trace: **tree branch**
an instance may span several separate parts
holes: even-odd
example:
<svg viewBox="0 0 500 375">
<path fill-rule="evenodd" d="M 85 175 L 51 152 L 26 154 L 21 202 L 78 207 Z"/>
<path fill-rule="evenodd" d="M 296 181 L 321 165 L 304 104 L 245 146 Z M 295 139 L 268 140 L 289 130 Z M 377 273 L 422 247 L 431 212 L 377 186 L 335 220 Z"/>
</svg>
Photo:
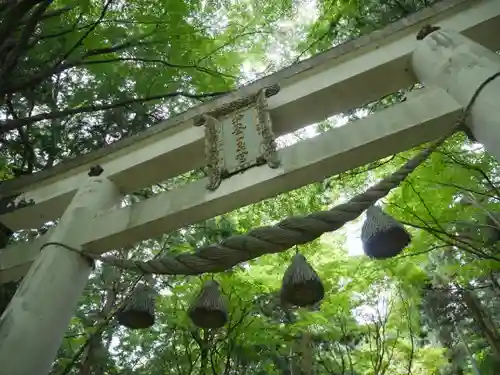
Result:
<svg viewBox="0 0 500 375">
<path fill-rule="evenodd" d="M 41 19 L 42 16 L 50 4 L 51 3 L 47 1 L 43 3 L 38 5 L 29 18 L 21 34 L 20 40 L 17 41 L 14 48 L 9 52 L 3 64 L 1 74 L 1 79 L 3 82 L 3 78 L 11 73 L 11 68 L 14 67 L 19 58 L 28 45 L 30 39 L 34 32 L 37 25 Z"/>
<path fill-rule="evenodd" d="M 28 45 L 28 49 L 33 47 L 39 42 L 44 39 L 44 41 L 48 39 L 58 38 L 67 34 L 73 33 L 75 31 L 83 30 L 91 26 L 93 24 L 87 24 L 82 26 L 78 26 L 79 20 L 79 18 L 71 27 L 61 30 L 55 33 L 49 34 L 44 34 L 40 35 Z"/>
<path fill-rule="evenodd" d="M 56 73 L 60 72 L 61 65 L 77 48 L 81 46 L 83 42 L 90 34 L 97 27 L 104 17 L 107 11 L 113 0 L 107 0 L 98 18 L 70 49 L 55 63 L 48 68 L 35 75 L 29 79 L 25 81 L 12 86 L 6 85 L 0 90 L 0 94 L 5 94 L 10 92 L 19 91 L 23 89 L 37 84 L 41 82 L 45 79 Z M 50 3 L 49 1 L 46 2 Z"/>
<path fill-rule="evenodd" d="M 77 48 L 81 46 L 83 42 L 95 29 L 101 22 L 104 18 L 108 9 L 111 5 L 113 1 L 114 0 L 107 0 L 98 18 L 89 28 L 79 39 L 72 48 L 64 54 L 64 55 L 59 61 L 57 64 L 58 65 L 60 64 L 70 56 Z"/>
<path fill-rule="evenodd" d="M 156 29 L 151 32 L 131 39 L 127 40 L 120 44 L 114 46 L 108 47 L 89 50 L 88 52 L 83 55 L 83 59 L 84 58 L 106 54 L 116 52 L 132 47 L 145 45 L 158 43 L 160 42 L 156 40 L 148 41 L 143 41 L 142 39 L 149 37 L 155 33 Z"/>
<path fill-rule="evenodd" d="M 43 20 L 54 17 L 59 16 L 65 13 L 74 9 L 74 7 L 72 6 L 66 6 L 49 12 L 45 12 L 41 19 Z"/>
<path fill-rule="evenodd" d="M 66 58 L 62 58 L 56 63 L 27 79 L 15 81 L 12 85 L 6 85 L 0 88 L 0 95 L 5 95 L 5 94 L 23 90 L 38 84 L 52 75 L 60 73 L 67 69 L 72 67 L 77 61 L 69 61 L 64 65 L 64 61 Z M 161 43 L 157 40 L 149 41 L 141 41 L 141 39 L 151 36 L 155 31 L 142 35 L 126 41 L 120 44 L 114 46 L 90 50 L 83 55 L 82 59 L 89 57 L 116 52 L 122 50 L 132 47 L 142 46 L 152 44 Z M 90 33 L 88 30 L 86 34 Z M 64 54 L 68 56 L 68 53 Z"/>
<path fill-rule="evenodd" d="M 200 94 L 193 94 L 186 92 L 180 92 L 176 91 L 171 93 L 162 94 L 141 98 L 128 99 L 116 103 L 97 105 L 92 105 L 83 107 L 67 109 L 59 112 L 49 112 L 43 113 L 29 117 L 7 120 L 3 122 L 0 122 L 0 135 L 4 134 L 25 125 L 37 122 L 43 120 L 55 119 L 82 113 L 88 113 L 111 109 L 137 103 L 141 103 L 160 99 L 171 98 L 181 96 L 194 99 L 198 99 L 223 95 L 228 92 L 212 92 Z"/>
<path fill-rule="evenodd" d="M 0 46 L 3 47 L 4 44 L 9 38 L 16 30 L 18 25 L 22 22 L 26 14 L 30 12 L 31 9 L 40 3 L 43 2 L 50 4 L 51 1 L 47 0 L 21 0 L 12 5 L 5 13 L 2 17 L 3 21 L 0 25 L 0 40 L 1 42 Z M 3 48 L 0 48 L 1 51 Z"/>
<path fill-rule="evenodd" d="M 188 69 L 195 69 L 204 73 L 209 74 L 213 76 L 224 76 L 230 78 L 237 78 L 234 76 L 230 75 L 216 71 L 196 65 L 187 65 L 171 63 L 167 61 L 160 59 L 155 59 L 135 57 L 116 57 L 118 58 L 113 58 L 101 60 L 96 60 L 86 61 L 84 60 L 70 64 L 65 66 L 66 70 L 68 68 L 82 66 L 102 64 L 117 62 L 126 62 L 128 61 L 133 62 L 152 63 L 156 63 L 164 65 L 171 68 Z"/>
</svg>

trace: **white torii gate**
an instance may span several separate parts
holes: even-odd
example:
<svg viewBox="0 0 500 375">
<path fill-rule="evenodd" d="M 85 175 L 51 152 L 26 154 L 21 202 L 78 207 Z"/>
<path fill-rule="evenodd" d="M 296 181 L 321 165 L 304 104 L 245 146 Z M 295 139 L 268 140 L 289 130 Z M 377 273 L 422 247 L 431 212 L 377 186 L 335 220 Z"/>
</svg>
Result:
<svg viewBox="0 0 500 375">
<path fill-rule="evenodd" d="M 126 246 L 235 209 L 433 140 L 449 132 L 479 86 L 500 70 L 500 57 L 492 51 L 500 49 L 500 0 L 450 0 L 443 1 L 371 34 L 344 44 L 264 78 L 237 91 L 197 107 L 139 134 L 45 172 L 3 183 L 0 187 L 0 197 L 17 196 L 15 203 L 23 201 L 32 203 L 0 215 L 0 221 L 13 230 L 36 228 L 50 220 L 62 218 L 56 228 L 28 243 L 8 247 L 0 251 L 0 283 L 24 278 L 9 306 L 0 319 L 0 374 L 12 375 L 47 374 L 92 268 L 81 255 L 53 243 L 58 243 L 98 254 Z M 253 165 L 255 157 L 259 156 L 263 130 L 247 127 L 237 140 L 226 131 L 218 137 L 224 140 L 223 160 L 230 171 L 240 172 L 226 179 L 214 190 L 207 190 L 207 179 L 200 180 L 127 207 L 117 207 L 123 195 L 202 166 L 205 162 L 204 139 L 211 136 L 209 124 L 215 116 L 226 130 L 237 129 L 233 121 L 240 112 L 244 114 L 243 122 L 257 123 L 252 119 L 262 113 L 253 108 L 255 96 L 260 90 L 277 85 L 281 88 L 266 100 L 275 135 L 282 135 L 409 86 L 419 80 L 426 86 L 404 102 L 278 151 L 279 166 Z M 468 125 L 473 134 L 495 157 L 500 158 L 500 77 L 484 87 L 471 110 Z M 414 37 L 426 23 L 442 27 L 419 41 Z M 92 165 L 101 165 L 103 173 L 90 179 L 87 174 Z M 233 112 L 226 106 L 236 102 L 246 107 Z M 194 126 L 201 116 L 207 115 L 205 127 Z M 246 145 L 247 156 L 238 156 L 238 146 Z M 240 164 L 246 162 L 250 168 L 242 172 Z"/>
</svg>

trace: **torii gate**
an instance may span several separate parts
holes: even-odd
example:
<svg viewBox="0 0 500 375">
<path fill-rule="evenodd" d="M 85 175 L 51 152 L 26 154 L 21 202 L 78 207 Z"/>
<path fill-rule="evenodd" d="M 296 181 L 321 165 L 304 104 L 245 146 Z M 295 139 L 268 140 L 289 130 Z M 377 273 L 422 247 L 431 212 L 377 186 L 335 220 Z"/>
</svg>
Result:
<svg viewBox="0 0 500 375">
<path fill-rule="evenodd" d="M 36 228 L 50 220 L 61 218 L 56 228 L 28 243 L 7 247 L 0 252 L 0 282 L 24 279 L 9 306 L 0 319 L 0 373 L 8 375 L 32 375 L 48 373 L 91 270 L 85 258 L 66 247 L 81 249 L 88 253 L 101 254 L 232 210 L 436 139 L 449 133 L 479 87 L 483 86 L 471 108 L 467 124 L 473 136 L 500 161 L 500 79 L 492 79 L 500 70 L 500 56 L 492 52 L 500 48 L 500 0 L 445 0 L 371 34 L 346 43 L 266 77 L 232 93 L 191 109 L 142 133 L 44 172 L 3 183 L 0 187 L 1 197 L 15 197 L 16 206 L 0 216 L 1 222 L 13 230 Z M 277 151 L 273 147 L 273 134 L 279 136 L 409 86 L 418 81 L 427 86 L 403 102 L 343 126 Z M 123 195 L 202 166 L 205 162 L 211 168 L 211 177 L 159 195 L 128 207 L 117 207 Z M 417 41 L 415 36 L 425 24 L 438 25 L 442 28 Z M 88 171 L 95 164 L 103 168 L 94 168 L 89 179 Z M 230 266 L 222 265 L 211 269 L 221 270 Z M 216 143 L 221 141 L 223 146 L 217 150 Z M 205 154 L 204 141 L 210 146 Z"/>
</svg>

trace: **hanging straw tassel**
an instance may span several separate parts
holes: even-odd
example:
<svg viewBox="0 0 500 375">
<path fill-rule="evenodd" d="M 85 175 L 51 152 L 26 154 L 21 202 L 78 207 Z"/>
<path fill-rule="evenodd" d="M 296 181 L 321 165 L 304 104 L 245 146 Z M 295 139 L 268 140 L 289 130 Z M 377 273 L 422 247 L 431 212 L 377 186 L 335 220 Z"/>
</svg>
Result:
<svg viewBox="0 0 500 375">
<path fill-rule="evenodd" d="M 318 275 L 302 254 L 296 253 L 292 259 L 292 262 L 286 270 L 283 277 L 281 292 L 281 298 L 286 302 L 290 304 L 302 307 L 313 306 L 324 298 L 324 287 Z"/>
<path fill-rule="evenodd" d="M 500 215 L 497 213 L 490 213 L 486 215 L 485 224 L 486 228 L 483 231 L 485 240 L 485 244 L 489 246 L 496 244 L 500 241 L 500 225 L 499 227 L 500 219 Z"/>
<path fill-rule="evenodd" d="M 131 329 L 143 329 L 151 327 L 155 321 L 155 291 L 149 286 L 145 284 L 138 284 L 122 310 L 117 315 L 117 320 L 121 325 Z"/>
<path fill-rule="evenodd" d="M 228 312 L 227 305 L 219 290 L 219 284 L 214 280 L 207 280 L 204 284 L 200 292 L 189 309 L 188 314 L 195 325 L 201 328 L 221 328 L 228 322 Z"/>
<path fill-rule="evenodd" d="M 372 258 L 379 259 L 384 259 L 393 257 L 401 253 L 404 249 L 411 241 L 411 237 L 404 227 L 391 216 L 383 212 L 381 208 L 377 206 L 370 206 L 366 212 L 366 219 L 362 227 L 361 234 L 361 240 L 363 245 L 363 249 L 366 255 Z"/>
</svg>

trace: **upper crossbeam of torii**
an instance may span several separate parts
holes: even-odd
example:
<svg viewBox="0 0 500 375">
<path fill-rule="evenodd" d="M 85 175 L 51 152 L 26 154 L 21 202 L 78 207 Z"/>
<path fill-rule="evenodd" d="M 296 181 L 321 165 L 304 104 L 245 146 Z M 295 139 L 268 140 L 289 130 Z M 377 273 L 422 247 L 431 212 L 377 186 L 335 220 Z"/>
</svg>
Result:
<svg viewBox="0 0 500 375">
<path fill-rule="evenodd" d="M 46 374 L 91 270 L 85 258 L 67 248 L 81 249 L 87 253 L 100 254 L 138 242 L 308 184 L 438 138 L 452 131 L 465 107 L 482 84 L 500 70 L 500 57 L 491 51 L 500 50 L 500 0 L 450 0 L 443 1 L 371 34 L 346 43 L 262 79 L 227 95 L 191 109 L 140 134 L 41 173 L 3 183 L 0 187 L 0 196 L 15 203 L 0 214 L 0 221 L 12 230 L 36 228 L 48 221 L 62 218 L 54 229 L 28 243 L 12 246 L 0 251 L 0 282 L 25 279 L 0 321 L 0 364 L 8 363 L 9 375 Z M 404 102 L 279 150 L 274 148 L 274 138 L 408 87 L 419 81 L 426 87 L 413 93 Z M 473 135 L 496 157 L 500 159 L 500 127 L 500 80 L 494 80 L 482 89 L 470 111 L 468 125 Z M 124 195 L 203 166 L 209 166 L 209 177 L 126 207 L 118 207 Z M 417 41 L 416 34 L 428 23 L 442 28 Z"/>
</svg>

